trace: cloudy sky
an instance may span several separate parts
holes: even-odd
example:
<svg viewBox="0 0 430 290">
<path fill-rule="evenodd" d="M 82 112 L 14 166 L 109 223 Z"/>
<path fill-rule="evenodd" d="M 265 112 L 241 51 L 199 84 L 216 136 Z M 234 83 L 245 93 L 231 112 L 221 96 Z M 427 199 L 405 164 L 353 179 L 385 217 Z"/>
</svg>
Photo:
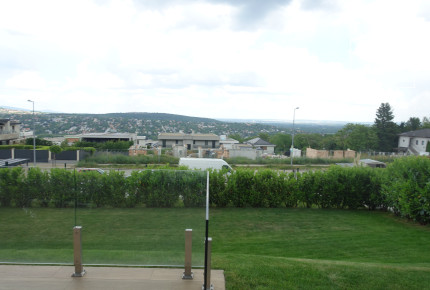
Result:
<svg viewBox="0 0 430 290">
<path fill-rule="evenodd" d="M 359 0 L 355 1 L 327 0 L 125 0 L 78 0 L 68 1 L 0 0 L 0 105 L 31 109 L 28 99 L 35 100 L 36 110 L 78 113 L 135 112 L 158 112 L 215 118 L 236 118 L 292 120 L 294 107 L 301 107 L 296 112 L 296 120 L 332 120 L 358 122 L 373 122 L 377 108 L 383 102 L 389 102 L 394 110 L 395 121 L 404 121 L 413 116 L 421 118 L 430 114 L 430 1 Z"/>
</svg>

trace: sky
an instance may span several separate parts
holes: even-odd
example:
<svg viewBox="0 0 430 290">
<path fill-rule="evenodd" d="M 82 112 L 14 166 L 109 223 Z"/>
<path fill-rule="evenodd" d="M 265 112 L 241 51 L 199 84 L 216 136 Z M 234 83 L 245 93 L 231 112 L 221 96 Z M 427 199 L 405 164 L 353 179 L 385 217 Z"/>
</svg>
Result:
<svg viewBox="0 0 430 290">
<path fill-rule="evenodd" d="M 49 111 L 71 113 L 150 112 L 168 113 L 209 118 L 290 120 L 322 120 L 356 122 L 373 122 L 380 103 L 391 103 L 396 122 L 405 121 L 412 117 L 430 117 L 430 1 L 364 0 L 341 1 L 331 0 L 159 0 L 75 0 L 71 1 L 49 0 L 0 0 L 0 106 L 33 109 L 29 100 L 34 101 L 36 111 Z"/>
</svg>

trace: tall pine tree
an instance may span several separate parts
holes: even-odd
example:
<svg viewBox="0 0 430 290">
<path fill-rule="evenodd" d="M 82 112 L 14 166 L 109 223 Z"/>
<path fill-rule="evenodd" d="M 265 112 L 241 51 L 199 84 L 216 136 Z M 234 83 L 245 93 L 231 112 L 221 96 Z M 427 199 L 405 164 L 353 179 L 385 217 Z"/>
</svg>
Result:
<svg viewBox="0 0 430 290">
<path fill-rule="evenodd" d="M 379 150 L 383 152 L 391 152 L 397 145 L 397 141 L 398 125 L 392 121 L 394 119 L 394 115 L 392 111 L 391 107 L 389 103 L 381 103 L 381 104 L 376 113 L 376 117 L 375 119 L 374 126 L 378 139 Z"/>
</svg>

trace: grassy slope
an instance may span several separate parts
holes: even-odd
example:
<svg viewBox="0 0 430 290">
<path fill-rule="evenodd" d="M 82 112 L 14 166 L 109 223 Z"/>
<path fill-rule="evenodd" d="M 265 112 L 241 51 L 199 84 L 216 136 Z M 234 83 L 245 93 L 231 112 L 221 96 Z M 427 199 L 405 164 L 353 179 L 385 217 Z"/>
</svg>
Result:
<svg viewBox="0 0 430 290">
<path fill-rule="evenodd" d="M 358 211 L 304 209 L 211 209 L 210 234 L 213 238 L 213 267 L 225 270 L 227 289 L 280 289 L 291 288 L 314 289 L 342 289 L 349 288 L 372 289 L 424 289 L 430 285 L 430 228 L 421 226 L 397 219 L 386 213 Z M 201 264 L 203 257 L 204 209 L 98 209 L 78 211 L 77 223 L 84 226 L 84 263 L 183 264 L 183 237 L 185 228 L 193 228 L 194 264 Z M 8 209 L 0 208 L 0 261 L 72 262 L 72 228 L 74 224 L 73 210 L 39 209 Z"/>
</svg>

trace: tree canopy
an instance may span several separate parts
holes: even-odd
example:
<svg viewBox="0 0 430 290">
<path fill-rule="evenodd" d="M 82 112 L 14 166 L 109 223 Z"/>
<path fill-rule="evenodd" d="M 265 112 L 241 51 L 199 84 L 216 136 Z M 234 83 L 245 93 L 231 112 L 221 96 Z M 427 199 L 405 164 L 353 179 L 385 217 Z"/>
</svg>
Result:
<svg viewBox="0 0 430 290">
<path fill-rule="evenodd" d="M 397 141 L 398 125 L 392 121 L 394 119 L 394 115 L 391 107 L 389 103 L 381 103 L 380 107 L 377 109 L 376 116 L 374 124 L 374 128 L 378 139 L 378 147 L 379 151 L 388 152 L 393 151 L 393 148 L 397 147 Z"/>
</svg>

